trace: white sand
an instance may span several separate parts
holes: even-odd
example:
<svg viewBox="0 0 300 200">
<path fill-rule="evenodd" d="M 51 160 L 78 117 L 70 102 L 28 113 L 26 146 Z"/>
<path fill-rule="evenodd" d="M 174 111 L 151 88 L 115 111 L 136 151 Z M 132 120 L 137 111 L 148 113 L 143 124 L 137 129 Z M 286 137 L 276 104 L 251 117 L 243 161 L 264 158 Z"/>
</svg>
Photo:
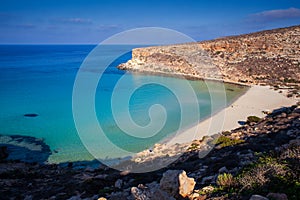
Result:
<svg viewBox="0 0 300 200">
<path fill-rule="evenodd" d="M 167 143 L 168 146 L 177 143 L 183 143 L 190 142 L 196 139 L 200 139 L 204 136 L 222 132 L 222 131 L 231 130 L 239 127 L 239 121 L 246 121 L 248 116 L 253 115 L 260 117 L 266 116 L 261 112 L 267 110 L 271 111 L 278 108 L 286 106 L 290 106 L 297 103 L 297 101 L 286 97 L 278 92 L 271 89 L 267 86 L 252 86 L 248 91 L 229 106 L 216 114 L 205 120 L 201 122 L 197 125 L 189 129 L 177 134 L 174 138 L 170 139 Z"/>
</svg>

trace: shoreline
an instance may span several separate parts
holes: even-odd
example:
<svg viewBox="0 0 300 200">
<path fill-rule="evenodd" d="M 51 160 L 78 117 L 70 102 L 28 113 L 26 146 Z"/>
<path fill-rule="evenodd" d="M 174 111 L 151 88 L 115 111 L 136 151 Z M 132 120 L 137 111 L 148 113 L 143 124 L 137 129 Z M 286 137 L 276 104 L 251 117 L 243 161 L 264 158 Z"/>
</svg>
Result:
<svg viewBox="0 0 300 200">
<path fill-rule="evenodd" d="M 226 79 L 218 78 L 214 78 L 204 77 L 196 75 L 193 75 L 175 72 L 170 73 L 154 71 L 148 71 L 131 69 L 123 68 L 119 68 L 120 64 L 117 68 L 120 70 L 122 70 L 133 74 L 142 75 L 157 76 L 168 77 L 172 78 L 185 79 L 191 81 L 207 81 L 218 82 L 236 85 L 246 87 L 251 87 L 252 85 L 253 84 L 239 82 Z"/>
<path fill-rule="evenodd" d="M 227 131 L 231 131 L 243 126 L 237 122 L 245 122 L 248 116 L 256 116 L 262 118 L 266 116 L 262 111 L 271 112 L 274 110 L 295 105 L 298 101 L 298 99 L 294 99 L 284 96 L 284 93 L 280 93 L 272 89 L 271 86 L 264 86 L 252 85 L 247 91 L 236 99 L 228 106 L 212 114 L 195 125 L 180 132 L 173 136 L 170 136 L 159 142 L 154 145 L 151 150 L 147 149 L 136 154 L 130 159 L 132 163 L 141 164 L 150 163 L 154 160 L 161 164 L 168 158 L 172 156 L 173 162 L 177 159 L 185 152 L 187 152 L 193 142 L 199 143 L 205 136 L 213 137 L 218 137 L 215 135 Z M 122 162 L 118 164 L 121 166 Z"/>
<path fill-rule="evenodd" d="M 198 140 L 205 136 L 209 136 L 226 131 L 229 131 L 237 128 L 241 126 L 238 122 L 245 122 L 247 119 L 247 117 L 253 115 L 261 118 L 265 116 L 264 111 L 271 111 L 282 107 L 289 106 L 293 105 L 297 103 L 297 99 L 289 98 L 272 89 L 270 86 L 266 86 L 252 85 L 245 93 L 238 98 L 225 108 L 218 112 L 213 114 L 209 117 L 200 122 L 196 125 L 189 128 L 177 134 L 171 138 L 167 138 L 164 142 L 168 147 L 177 143 L 181 144 L 185 143 L 189 143 L 194 140 Z"/>
</svg>

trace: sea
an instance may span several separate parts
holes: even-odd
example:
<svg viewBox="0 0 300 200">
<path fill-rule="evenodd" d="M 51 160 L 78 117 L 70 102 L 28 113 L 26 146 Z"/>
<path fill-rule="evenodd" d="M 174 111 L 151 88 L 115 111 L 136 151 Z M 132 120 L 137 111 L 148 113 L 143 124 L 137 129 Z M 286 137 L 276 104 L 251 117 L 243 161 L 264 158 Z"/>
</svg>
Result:
<svg viewBox="0 0 300 200">
<path fill-rule="evenodd" d="M 150 75 L 124 71 L 117 69 L 118 65 L 131 59 L 131 50 L 138 46 L 120 45 L 105 45 L 95 61 L 97 70 L 82 70 L 82 65 L 86 62 L 91 52 L 95 49 L 97 45 L 0 45 L 0 136 L 28 136 L 39 139 L 50 147 L 51 154 L 47 157 L 46 162 L 51 163 L 60 163 L 86 161 L 92 161 L 99 157 L 109 159 L 116 159 L 125 155 L 118 153 L 117 149 L 121 149 L 127 152 L 135 153 L 150 148 L 156 143 L 161 142 L 192 126 L 229 105 L 240 96 L 246 92 L 247 88 L 231 84 L 224 84 L 220 82 L 210 82 L 198 80 L 188 80 L 172 77 Z M 99 77 L 96 87 L 96 91 L 90 96 L 94 98 L 85 100 L 86 96 L 83 91 L 81 102 L 83 106 L 74 108 L 74 97 L 75 83 L 79 73 L 85 77 Z M 184 95 L 179 98 L 174 90 L 184 90 L 187 83 L 193 90 L 194 96 Z M 155 132 L 151 133 L 150 129 L 142 129 L 151 123 L 159 124 L 158 130 L 154 126 Z M 85 113 L 85 104 L 96 112 L 90 115 Z M 199 111 L 199 115 L 185 113 L 183 120 L 183 110 Z M 15 143 L 15 144 L 30 148 L 21 142 Z M 114 58 L 107 67 L 104 63 Z M 134 134 L 130 134 L 133 129 L 137 130 Z M 5 143 L 6 141 L 0 139 L 0 143 Z M 122 79 L 122 85 L 117 83 Z M 102 134 L 98 133 L 100 126 Z M 212 107 L 212 95 L 214 100 Z M 223 97 L 225 93 L 225 103 Z M 197 105 L 194 109 L 195 101 Z"/>
</svg>

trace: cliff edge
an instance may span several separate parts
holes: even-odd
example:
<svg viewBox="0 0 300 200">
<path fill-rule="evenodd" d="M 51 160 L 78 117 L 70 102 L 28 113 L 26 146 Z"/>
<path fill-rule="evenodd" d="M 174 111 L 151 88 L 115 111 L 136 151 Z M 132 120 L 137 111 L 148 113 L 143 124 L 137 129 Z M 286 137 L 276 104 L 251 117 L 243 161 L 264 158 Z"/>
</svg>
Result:
<svg viewBox="0 0 300 200">
<path fill-rule="evenodd" d="M 226 37 L 208 41 L 164 46 L 158 46 L 142 48 L 137 48 L 132 50 L 132 59 L 125 63 L 118 66 L 119 69 L 148 73 L 159 74 L 173 76 L 182 76 L 190 78 L 209 79 L 216 79 L 228 82 L 234 82 L 250 84 L 264 84 L 276 86 L 297 86 L 299 90 L 300 70 L 300 26 L 292 26 L 294 27 L 283 28 L 259 32 L 237 36 Z"/>
</svg>

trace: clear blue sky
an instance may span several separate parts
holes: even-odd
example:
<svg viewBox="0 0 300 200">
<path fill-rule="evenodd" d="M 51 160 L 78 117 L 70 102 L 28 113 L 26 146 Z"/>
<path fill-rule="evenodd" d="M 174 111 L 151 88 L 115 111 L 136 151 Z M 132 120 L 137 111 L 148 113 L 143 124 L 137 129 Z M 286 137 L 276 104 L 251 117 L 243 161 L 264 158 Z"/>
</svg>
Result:
<svg viewBox="0 0 300 200">
<path fill-rule="evenodd" d="M 69 43 L 91 43 L 96 44 L 116 33 L 129 29 L 141 27 L 161 27 L 174 29 L 188 35 L 196 40 L 212 39 L 218 37 L 252 32 L 261 30 L 300 24 L 300 0 L 294 0 L 207 0 L 203 1 L 199 0 L 135 0 L 131 1 L 105 0 L 62 0 L 58 1 L 52 0 L 0 0 L 0 43 L 28 44 L 35 43 L 50 44 Z"/>
</svg>

